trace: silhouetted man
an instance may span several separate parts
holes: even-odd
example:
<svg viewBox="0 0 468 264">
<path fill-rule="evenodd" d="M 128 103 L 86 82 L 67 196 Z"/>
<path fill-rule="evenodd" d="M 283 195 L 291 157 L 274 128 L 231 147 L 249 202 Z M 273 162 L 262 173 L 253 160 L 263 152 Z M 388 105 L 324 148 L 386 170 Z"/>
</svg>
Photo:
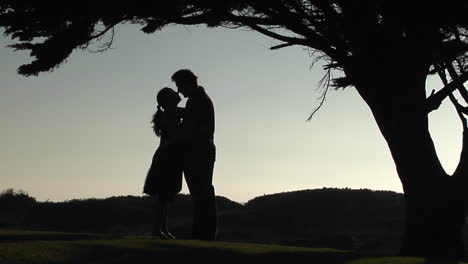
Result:
<svg viewBox="0 0 468 264">
<path fill-rule="evenodd" d="M 215 120 L 214 107 L 210 98 L 206 93 L 204 88 L 198 85 L 197 76 L 191 71 L 187 69 L 183 69 L 174 73 L 171 78 L 176 84 L 178 92 L 188 99 L 186 105 L 182 121 L 181 129 L 183 137 L 182 161 L 184 174 L 193 202 L 194 209 L 193 213 L 192 234 L 194 239 L 213 240 L 216 238 L 217 226 L 217 218 L 214 186 L 212 184 L 216 150 L 214 142 Z"/>
</svg>

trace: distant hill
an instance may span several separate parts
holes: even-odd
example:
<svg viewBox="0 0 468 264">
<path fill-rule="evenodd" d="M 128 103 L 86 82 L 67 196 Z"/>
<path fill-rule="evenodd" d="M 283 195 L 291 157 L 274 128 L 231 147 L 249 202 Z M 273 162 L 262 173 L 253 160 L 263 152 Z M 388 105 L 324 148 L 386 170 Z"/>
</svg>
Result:
<svg viewBox="0 0 468 264">
<path fill-rule="evenodd" d="M 38 202 L 28 210 L 24 217 L 20 227 L 38 230 L 62 231 L 73 232 L 92 232 L 130 234 L 142 234 L 150 232 L 149 226 L 151 223 L 153 215 L 152 206 L 153 202 L 150 196 L 119 196 L 102 199 L 78 199 L 61 202 Z M 190 220 L 192 209 L 191 199 L 189 195 L 179 194 L 171 208 L 170 216 L 174 224 L 181 221 L 184 223 Z M 229 210 L 234 210 L 242 208 L 240 204 L 223 197 L 217 196 L 217 204 L 220 211 Z"/>
<path fill-rule="evenodd" d="M 402 194 L 388 191 L 374 191 L 366 189 L 359 190 L 328 188 L 305 190 L 273 194 L 257 197 L 247 202 L 240 211 L 221 218 L 224 225 L 221 235 L 225 235 L 226 239 L 235 239 L 241 241 L 249 241 L 290 245 L 342 248 L 346 249 L 377 250 L 393 252 L 397 250 L 403 230 L 404 216 L 404 203 Z"/>
<path fill-rule="evenodd" d="M 276 230 L 281 230 L 285 233 L 299 233 L 327 232 L 346 233 L 355 231 L 364 232 L 379 232 L 385 230 L 397 231 L 401 230 L 402 224 L 404 203 L 402 194 L 388 191 L 355 190 L 347 189 L 325 189 L 307 190 L 290 192 L 258 197 L 249 201 L 245 206 L 246 211 L 255 211 L 258 220 Z M 269 219 L 278 219 L 270 222 Z"/>
<path fill-rule="evenodd" d="M 367 249 L 393 252 L 397 250 L 403 230 L 404 204 L 402 194 L 388 191 L 382 191 L 324 188 L 272 194 L 256 197 L 243 205 L 223 197 L 217 196 L 217 202 L 219 217 L 219 239 L 226 241 L 256 242 L 321 247 L 330 247 L 348 249 Z M 16 228 L 55 231 L 105 233 L 139 235 L 148 234 L 151 229 L 152 212 L 151 207 L 151 198 L 147 196 L 121 196 L 102 199 L 86 199 L 61 202 L 37 202 L 23 193 L 17 201 L 10 196 L 0 195 L 0 228 Z M 190 195 L 179 194 L 170 210 L 170 228 L 179 238 L 189 238 L 190 232 L 192 207 Z"/>
</svg>

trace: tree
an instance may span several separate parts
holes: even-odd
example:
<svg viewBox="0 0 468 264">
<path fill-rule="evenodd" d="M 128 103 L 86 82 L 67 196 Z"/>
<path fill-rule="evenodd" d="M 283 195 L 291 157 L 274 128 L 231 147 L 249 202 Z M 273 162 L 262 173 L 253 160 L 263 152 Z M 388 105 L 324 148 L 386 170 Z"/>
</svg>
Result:
<svg viewBox="0 0 468 264">
<path fill-rule="evenodd" d="M 467 197 L 464 192 L 468 186 L 468 130 L 465 116 L 468 112 L 468 92 L 463 85 L 468 78 L 467 68 L 468 34 L 468 2 L 459 0 L 429 3 L 420 1 L 384 0 L 347 1 L 343 0 L 189 0 L 124 2 L 108 4 L 103 1 L 67 1 L 62 3 L 20 0 L 0 0 L 0 27 L 5 27 L 5 34 L 18 41 L 10 46 L 16 50 L 29 50 L 34 59 L 31 63 L 19 66 L 18 73 L 27 76 L 54 69 L 67 59 L 75 48 L 85 49 L 92 43 L 103 42 L 102 51 L 110 47 L 116 24 L 128 22 L 141 25 L 144 33 L 154 33 L 171 24 L 191 25 L 206 24 L 210 27 L 249 28 L 284 43 L 270 49 L 275 49 L 298 45 L 319 52 L 319 57 L 327 62 L 327 89 L 334 88 L 354 87 L 370 108 L 381 132 L 387 142 L 404 189 L 406 208 L 406 224 L 401 250 L 401 255 L 449 257 L 459 257 L 463 251 L 462 232 L 467 205 Z M 453 103 L 463 126 L 463 145 L 458 166 L 452 176 L 446 173 L 439 160 L 428 127 L 428 114 L 437 108 L 447 98 Z M 431 74 L 438 74 L 445 86 L 426 97 L 426 77 Z M 344 73 L 343 77 L 331 79 L 330 71 L 340 71 Z"/>
<path fill-rule="evenodd" d="M 16 190 L 9 188 L 0 192 L 0 226 L 12 228 L 13 227 L 18 228 L 23 222 L 31 208 L 33 208 L 36 204 L 36 198 L 32 197 L 26 192 L 22 190 Z"/>
</svg>

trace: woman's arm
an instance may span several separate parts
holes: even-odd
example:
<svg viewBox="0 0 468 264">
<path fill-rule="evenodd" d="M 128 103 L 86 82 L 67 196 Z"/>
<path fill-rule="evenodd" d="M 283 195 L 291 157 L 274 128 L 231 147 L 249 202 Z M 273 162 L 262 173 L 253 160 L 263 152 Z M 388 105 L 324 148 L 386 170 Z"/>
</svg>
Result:
<svg viewBox="0 0 468 264">
<path fill-rule="evenodd" d="M 183 116 L 183 115 L 185 112 L 185 108 L 181 107 L 177 107 L 176 111 L 179 116 Z"/>
</svg>

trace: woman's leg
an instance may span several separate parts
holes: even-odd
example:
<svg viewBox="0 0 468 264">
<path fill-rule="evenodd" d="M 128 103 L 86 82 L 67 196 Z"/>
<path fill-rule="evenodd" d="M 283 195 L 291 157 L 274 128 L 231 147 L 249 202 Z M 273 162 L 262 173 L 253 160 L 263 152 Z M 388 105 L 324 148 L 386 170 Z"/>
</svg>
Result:
<svg viewBox="0 0 468 264">
<path fill-rule="evenodd" d="M 165 225 L 165 219 L 164 221 L 165 216 L 164 209 L 165 205 L 163 201 L 157 196 L 154 196 L 154 208 L 153 225 L 152 236 L 155 237 L 159 237 L 166 238 L 166 235 L 162 232 L 163 228 L 162 228 L 164 223 Z"/>
<path fill-rule="evenodd" d="M 169 205 L 169 201 L 164 201 L 164 203 L 162 207 L 162 226 L 161 224 L 162 229 L 161 229 L 164 234 L 169 238 L 176 238 L 169 232 L 168 227 L 168 215 Z"/>
</svg>

